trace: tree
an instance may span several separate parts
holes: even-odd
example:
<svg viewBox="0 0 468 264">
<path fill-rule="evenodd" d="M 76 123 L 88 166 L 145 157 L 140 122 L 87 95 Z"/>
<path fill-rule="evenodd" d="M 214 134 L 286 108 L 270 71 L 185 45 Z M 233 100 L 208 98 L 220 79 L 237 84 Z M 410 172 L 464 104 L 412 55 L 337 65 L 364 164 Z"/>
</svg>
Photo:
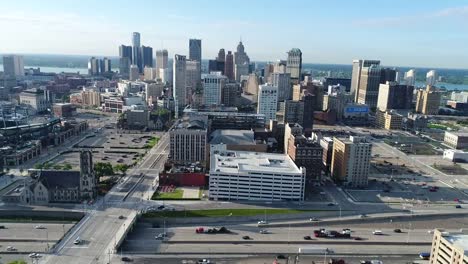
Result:
<svg viewBox="0 0 468 264">
<path fill-rule="evenodd" d="M 14 261 L 8 262 L 8 264 L 28 264 L 23 260 L 16 260 Z"/>
<path fill-rule="evenodd" d="M 128 167 L 128 165 L 124 164 L 118 164 L 114 166 L 114 170 L 118 171 L 122 171 L 120 172 L 125 173 L 127 171 Z"/>
<path fill-rule="evenodd" d="M 105 163 L 101 162 L 98 162 L 94 164 L 94 170 L 96 174 L 97 177 L 100 177 L 106 175 L 112 175 L 114 174 L 114 170 L 112 166 L 109 162 Z"/>
</svg>

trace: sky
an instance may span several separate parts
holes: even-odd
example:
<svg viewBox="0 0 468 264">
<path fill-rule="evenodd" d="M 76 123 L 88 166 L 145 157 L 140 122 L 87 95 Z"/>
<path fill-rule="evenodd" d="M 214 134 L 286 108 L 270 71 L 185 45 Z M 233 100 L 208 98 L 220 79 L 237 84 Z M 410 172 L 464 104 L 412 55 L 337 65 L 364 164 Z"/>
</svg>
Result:
<svg viewBox="0 0 468 264">
<path fill-rule="evenodd" d="M 241 38 L 252 61 L 274 61 L 287 58 L 286 52 L 292 48 L 301 48 L 304 63 L 351 64 L 353 59 L 380 59 L 382 65 L 468 69 L 468 0 L 447 1 L 435 0 L 414 1 L 402 0 L 383 1 L 363 0 L 292 0 L 288 1 L 256 0 L 169 0 L 139 0 L 135 1 L 105 0 L 20 0 L 2 0 L 0 4 L 0 53 L 37 54 L 59 54 L 117 56 L 120 43 L 130 45 L 132 32 L 140 32 L 142 45 L 151 46 L 155 49 L 167 48 L 171 57 L 175 54 L 188 54 L 188 38 L 201 38 L 203 59 L 214 59 L 220 48 L 234 51 Z"/>
</svg>

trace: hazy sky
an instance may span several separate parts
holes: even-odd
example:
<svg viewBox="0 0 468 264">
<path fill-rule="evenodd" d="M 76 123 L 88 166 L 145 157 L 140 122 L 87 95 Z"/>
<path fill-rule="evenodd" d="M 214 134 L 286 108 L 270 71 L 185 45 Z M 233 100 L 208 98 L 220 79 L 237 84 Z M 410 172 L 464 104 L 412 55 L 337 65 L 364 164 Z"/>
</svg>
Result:
<svg viewBox="0 0 468 264">
<path fill-rule="evenodd" d="M 272 61 L 285 58 L 288 50 L 294 47 L 302 49 L 304 62 L 350 64 L 353 58 L 381 59 L 383 65 L 398 65 L 438 67 L 468 68 L 468 0 L 447 1 L 439 0 L 412 1 L 406 0 L 379 1 L 371 0 L 326 0 L 322 1 L 302 0 L 279 1 L 265 0 L 137 0 L 133 1 L 87 0 L 16 0 L 0 1 L 0 53 L 32 53 L 98 55 L 118 55 L 118 44 L 131 44 L 131 32 L 136 31 L 141 32 L 141 42 L 156 49 L 167 48 L 171 57 L 174 53 L 188 54 L 188 38 L 202 38 L 203 59 L 215 58 L 220 47 L 234 51 L 241 36 L 251 60 Z"/>
</svg>

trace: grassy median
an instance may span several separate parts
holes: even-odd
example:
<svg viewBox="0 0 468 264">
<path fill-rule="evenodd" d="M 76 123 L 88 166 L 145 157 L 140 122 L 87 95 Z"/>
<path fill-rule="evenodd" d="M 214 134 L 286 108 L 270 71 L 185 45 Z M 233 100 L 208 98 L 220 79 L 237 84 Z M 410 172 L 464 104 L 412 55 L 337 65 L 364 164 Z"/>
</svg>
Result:
<svg viewBox="0 0 468 264">
<path fill-rule="evenodd" d="M 149 212 L 144 214 L 143 217 L 149 218 L 162 217 L 227 217 L 231 216 L 235 217 L 242 216 L 248 216 L 280 214 L 294 214 L 324 211 L 322 210 L 306 210 L 284 209 L 209 209 L 205 210 L 197 210 L 175 211 L 169 211 Z"/>
</svg>

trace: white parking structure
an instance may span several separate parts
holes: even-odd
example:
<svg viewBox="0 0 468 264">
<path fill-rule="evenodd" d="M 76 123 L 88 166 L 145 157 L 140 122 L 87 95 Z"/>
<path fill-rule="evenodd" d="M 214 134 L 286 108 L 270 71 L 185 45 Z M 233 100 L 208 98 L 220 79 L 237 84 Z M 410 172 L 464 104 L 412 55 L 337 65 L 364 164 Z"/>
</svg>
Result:
<svg viewBox="0 0 468 264">
<path fill-rule="evenodd" d="M 233 151 L 227 150 L 221 144 L 219 147 L 211 149 L 209 188 L 209 195 L 210 199 L 235 200 L 291 200 L 302 201 L 304 197 L 305 179 L 306 171 L 304 167 L 298 168 L 288 155 L 283 154 L 261 153 L 255 152 Z"/>
</svg>

